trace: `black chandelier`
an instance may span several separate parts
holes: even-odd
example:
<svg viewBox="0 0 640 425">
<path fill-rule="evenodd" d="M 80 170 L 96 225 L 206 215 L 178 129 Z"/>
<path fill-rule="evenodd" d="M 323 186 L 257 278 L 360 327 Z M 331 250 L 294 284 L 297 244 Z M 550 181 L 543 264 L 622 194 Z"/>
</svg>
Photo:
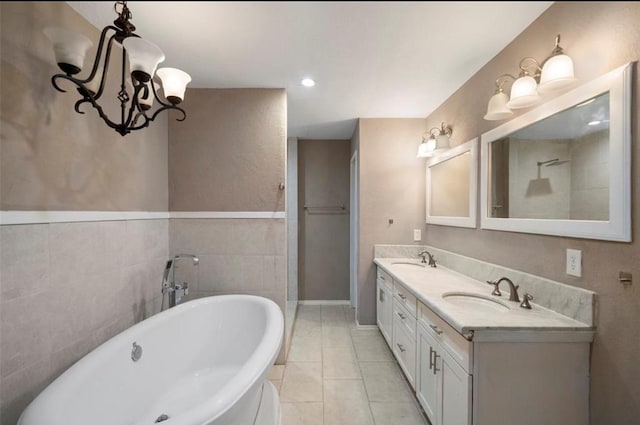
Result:
<svg viewBox="0 0 640 425">
<path fill-rule="evenodd" d="M 134 32 L 136 27 L 130 22 L 132 15 L 125 1 L 117 1 L 114 6 L 118 18 L 114 21 L 114 25 L 106 26 L 102 31 L 90 75 L 84 79 L 73 77 L 81 72 L 86 52 L 93 44 L 88 38 L 79 33 L 59 28 L 45 28 L 44 33 L 52 41 L 57 63 L 64 74 L 57 74 L 52 77 L 52 84 L 59 92 L 67 92 L 58 85 L 60 79 L 68 80 L 77 86 L 77 90 L 82 97 L 75 104 L 74 111 L 84 114 L 79 108 L 83 103 L 90 103 L 107 125 L 123 136 L 133 131 L 145 128 L 163 111 L 171 109 L 179 111 L 183 114 L 177 121 L 184 121 L 186 114 L 184 110 L 177 106 L 183 99 L 186 86 L 192 79 L 188 74 L 176 68 L 161 68 L 156 71 L 157 65 L 165 59 L 164 53 L 154 44 L 144 40 Z M 122 59 L 120 89 L 116 96 L 120 103 L 121 114 L 119 122 L 111 120 L 98 102 L 104 91 L 109 69 L 110 58 L 114 42 L 122 46 Z M 161 79 L 165 101 L 158 94 L 159 84 L 152 79 L 155 74 Z M 151 108 L 155 99 L 160 106 L 151 114 Z M 130 71 L 130 78 L 126 69 L 128 63 Z"/>
</svg>

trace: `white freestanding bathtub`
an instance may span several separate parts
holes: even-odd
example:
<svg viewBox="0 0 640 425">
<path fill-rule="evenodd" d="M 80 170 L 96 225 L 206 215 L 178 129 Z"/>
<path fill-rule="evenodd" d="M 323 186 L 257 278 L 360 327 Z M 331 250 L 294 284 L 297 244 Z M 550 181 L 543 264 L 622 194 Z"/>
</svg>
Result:
<svg viewBox="0 0 640 425">
<path fill-rule="evenodd" d="M 226 295 L 204 298 L 187 302 L 143 321 L 109 340 L 84 357 L 47 387 L 23 412 L 17 425 L 136 425 L 160 423 L 165 425 L 280 425 L 279 399 L 274 387 L 266 378 L 279 351 L 283 336 L 283 318 L 280 308 L 268 299 L 246 295 Z M 135 354 L 134 346 L 142 347 L 139 359 L 134 361 Z"/>
</svg>

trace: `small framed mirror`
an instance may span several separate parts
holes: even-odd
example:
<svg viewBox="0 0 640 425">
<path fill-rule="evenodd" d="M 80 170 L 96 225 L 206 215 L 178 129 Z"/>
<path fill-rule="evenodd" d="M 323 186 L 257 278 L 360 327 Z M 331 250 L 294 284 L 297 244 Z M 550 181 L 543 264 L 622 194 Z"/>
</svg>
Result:
<svg viewBox="0 0 640 425">
<path fill-rule="evenodd" d="M 487 229 L 620 241 L 631 241 L 630 166 L 630 150 L 631 88 L 632 62 L 558 97 L 482 135 L 481 194 L 481 227 Z"/>
<path fill-rule="evenodd" d="M 432 159 L 427 163 L 426 174 L 426 223 L 431 224 L 475 228 L 476 224 L 477 185 L 478 139 L 476 138 L 468 142 L 459 145 Z"/>
</svg>

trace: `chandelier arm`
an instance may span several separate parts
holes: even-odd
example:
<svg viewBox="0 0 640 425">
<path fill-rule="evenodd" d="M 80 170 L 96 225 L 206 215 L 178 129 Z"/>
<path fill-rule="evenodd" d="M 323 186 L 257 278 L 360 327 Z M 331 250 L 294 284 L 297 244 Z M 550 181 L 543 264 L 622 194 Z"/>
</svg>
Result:
<svg viewBox="0 0 640 425">
<path fill-rule="evenodd" d="M 134 91 L 132 96 L 131 103 L 128 113 L 125 121 L 125 116 L 126 102 L 122 102 L 122 126 L 128 130 L 137 129 L 133 126 L 138 118 L 138 114 L 136 114 L 135 119 L 133 113 L 140 110 L 139 106 L 138 99 L 139 92 L 143 89 L 144 85 L 143 83 L 140 83 L 136 86 L 134 86 Z M 123 80 L 123 88 L 124 86 L 124 78 Z"/>
<path fill-rule="evenodd" d="M 160 112 L 167 110 L 176 110 L 182 113 L 182 118 L 176 118 L 176 121 L 184 121 L 186 118 L 186 112 L 181 108 L 177 106 L 173 105 L 166 105 L 154 112 L 154 114 L 149 118 L 146 114 L 144 115 L 146 119 L 145 125 L 137 127 L 132 127 L 131 130 L 135 130 L 140 129 L 149 125 L 158 116 Z"/>
<path fill-rule="evenodd" d="M 100 98 L 104 90 L 106 83 L 106 77 L 108 73 L 110 57 L 114 40 L 117 34 L 117 32 L 110 37 L 108 42 L 107 47 L 105 54 L 105 60 L 104 62 L 100 85 L 97 92 L 94 97 L 96 99 Z M 98 60 L 96 57 L 96 63 L 94 64 L 94 68 L 98 64 Z M 114 27 L 106 27 L 109 28 L 116 28 Z"/>
<path fill-rule="evenodd" d="M 114 30 L 117 34 L 118 30 L 116 27 L 110 25 L 103 28 L 100 37 L 99 42 L 91 72 L 87 78 L 81 81 L 84 83 L 91 81 L 95 76 L 98 68 L 104 47 L 106 37 L 109 30 Z M 115 35 L 114 33 L 109 39 L 107 46 L 107 51 L 111 50 L 110 49 L 111 42 Z M 108 55 L 105 61 L 107 61 Z"/>
<path fill-rule="evenodd" d="M 74 107 L 75 111 L 81 114 L 85 113 L 79 110 L 79 106 L 84 103 L 90 103 L 97 111 L 99 115 L 103 120 L 109 127 L 117 130 L 117 129 L 122 126 L 110 120 L 104 112 L 103 108 L 93 99 L 89 96 L 85 96 L 84 98 L 77 101 Z"/>
</svg>

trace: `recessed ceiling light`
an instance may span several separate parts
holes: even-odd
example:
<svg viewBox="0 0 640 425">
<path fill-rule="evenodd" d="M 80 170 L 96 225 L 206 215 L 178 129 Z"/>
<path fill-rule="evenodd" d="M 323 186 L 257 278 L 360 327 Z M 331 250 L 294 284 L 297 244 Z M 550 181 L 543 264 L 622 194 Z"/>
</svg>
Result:
<svg viewBox="0 0 640 425">
<path fill-rule="evenodd" d="M 315 82 L 313 79 L 309 78 L 304 78 L 301 82 L 302 85 L 306 87 L 311 87 L 315 86 Z"/>
<path fill-rule="evenodd" d="M 588 122 L 587 125 L 591 126 L 595 126 L 600 124 L 602 122 L 599 120 L 593 120 L 595 121 Z"/>
</svg>

